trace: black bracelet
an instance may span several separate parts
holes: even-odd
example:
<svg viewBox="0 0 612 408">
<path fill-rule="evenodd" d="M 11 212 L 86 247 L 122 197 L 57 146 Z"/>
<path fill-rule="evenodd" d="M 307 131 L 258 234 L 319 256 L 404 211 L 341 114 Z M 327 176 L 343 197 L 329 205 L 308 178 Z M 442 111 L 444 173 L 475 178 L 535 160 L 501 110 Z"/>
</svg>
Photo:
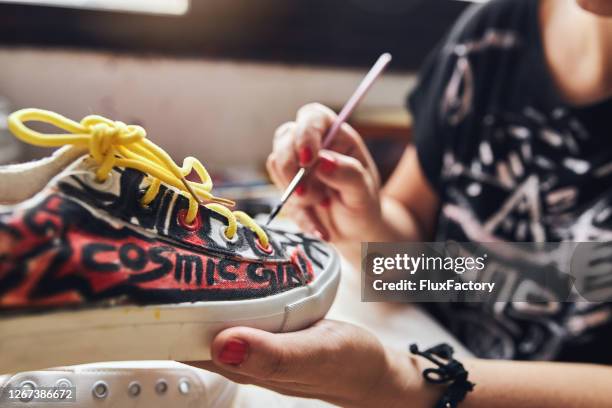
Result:
<svg viewBox="0 0 612 408">
<path fill-rule="evenodd" d="M 449 384 L 449 386 L 434 408 L 456 408 L 461 401 L 463 401 L 468 392 L 472 391 L 475 385 L 473 382 L 468 381 L 468 372 L 461 363 L 453 358 L 454 349 L 446 342 L 423 351 L 419 351 L 418 347 L 415 343 L 410 346 L 411 353 L 424 357 L 438 366 L 438 368 L 428 368 L 423 371 L 423 377 L 427 382 L 435 384 Z"/>
</svg>

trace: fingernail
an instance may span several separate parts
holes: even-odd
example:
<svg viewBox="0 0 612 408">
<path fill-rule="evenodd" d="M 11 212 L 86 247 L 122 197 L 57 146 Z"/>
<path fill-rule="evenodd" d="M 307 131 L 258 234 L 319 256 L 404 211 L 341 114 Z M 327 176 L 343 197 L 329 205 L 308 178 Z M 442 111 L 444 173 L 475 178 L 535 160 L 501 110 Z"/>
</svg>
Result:
<svg viewBox="0 0 612 408">
<path fill-rule="evenodd" d="M 225 364 L 234 365 L 240 365 L 245 359 L 249 348 L 247 343 L 241 340 L 236 339 L 232 339 L 227 341 L 224 345 L 218 357 L 219 361 Z"/>
<path fill-rule="evenodd" d="M 320 157 L 319 162 L 319 166 L 322 172 L 327 173 L 332 173 L 337 167 L 337 165 L 335 161 L 327 158 L 325 157 Z"/>
<path fill-rule="evenodd" d="M 311 162 L 313 155 L 312 156 L 312 151 L 310 147 L 304 147 L 299 150 L 299 160 L 300 164 L 302 167 L 306 166 Z"/>
<path fill-rule="evenodd" d="M 295 193 L 299 196 L 303 196 L 306 192 L 306 187 L 302 184 L 298 184 L 298 185 L 295 190 Z"/>
<path fill-rule="evenodd" d="M 321 206 L 325 208 L 329 208 L 331 204 L 331 200 L 330 197 L 325 197 L 320 203 Z"/>
<path fill-rule="evenodd" d="M 328 240 L 328 236 L 319 230 L 315 230 L 314 233 L 315 236 L 319 239 L 323 241 L 327 241 Z"/>
</svg>

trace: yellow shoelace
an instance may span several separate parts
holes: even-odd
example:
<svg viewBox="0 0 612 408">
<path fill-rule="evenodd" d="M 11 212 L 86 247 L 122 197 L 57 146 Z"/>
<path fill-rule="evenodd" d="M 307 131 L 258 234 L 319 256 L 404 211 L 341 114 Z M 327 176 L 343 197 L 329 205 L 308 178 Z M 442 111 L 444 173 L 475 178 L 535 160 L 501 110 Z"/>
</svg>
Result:
<svg viewBox="0 0 612 408">
<path fill-rule="evenodd" d="M 250 216 L 241 211 L 232 211 L 227 207 L 235 205 L 231 200 L 215 197 L 211 192 L 213 185 L 211 177 L 200 161 L 192 157 L 187 157 L 183 162 L 183 166 L 179 167 L 163 149 L 146 139 L 146 131 L 140 126 L 126 124 L 95 115 L 86 116 L 78 123 L 53 112 L 37 109 L 23 109 L 11 114 L 8 119 L 8 127 L 14 135 L 24 142 L 41 147 L 57 147 L 65 145 L 88 147 L 90 154 L 97 164 L 96 179 L 100 182 L 105 182 L 114 166 L 135 169 L 148 175 L 150 183 L 142 199 L 142 204 L 146 206 L 154 200 L 158 193 L 162 182 L 176 189 L 189 200 L 189 207 L 185 219 L 186 223 L 191 224 L 195 221 L 200 203 L 204 200 L 209 203 L 203 205 L 227 218 L 228 225 L 225 231 L 226 238 L 231 239 L 236 235 L 238 221 L 256 234 L 262 247 L 267 248 L 269 243 L 267 234 Z M 44 134 L 28 128 L 24 123 L 30 121 L 42 122 L 70 132 L 65 134 Z M 185 177 L 193 171 L 200 177 L 200 182 L 187 181 Z"/>
</svg>

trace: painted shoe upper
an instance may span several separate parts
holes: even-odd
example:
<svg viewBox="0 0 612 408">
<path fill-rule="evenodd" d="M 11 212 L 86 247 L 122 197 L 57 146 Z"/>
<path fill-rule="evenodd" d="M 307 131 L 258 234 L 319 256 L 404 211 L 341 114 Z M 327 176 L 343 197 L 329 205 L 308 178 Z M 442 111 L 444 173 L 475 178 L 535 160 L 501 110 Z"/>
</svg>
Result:
<svg viewBox="0 0 612 408">
<path fill-rule="evenodd" d="M 36 162 L 0 168 L 0 192 L 4 191 L 6 197 L 0 197 L 0 309 L 30 308 L 89 304 L 93 302 L 132 303 L 144 304 L 256 298 L 307 285 L 324 271 L 333 254 L 328 246 L 311 237 L 263 228 L 243 212 L 230 210 L 233 202 L 213 196 L 211 178 L 198 160 L 188 157 L 180 168 L 158 147 L 146 139 L 144 129 L 92 115 L 77 123 L 51 112 L 30 109 L 16 112 L 9 118 L 9 128 L 21 139 L 29 143 L 45 146 L 71 145 L 58 150 L 52 157 Z M 66 130 L 66 134 L 47 135 L 33 131 L 24 124 L 28 121 L 44 121 Z"/>
</svg>

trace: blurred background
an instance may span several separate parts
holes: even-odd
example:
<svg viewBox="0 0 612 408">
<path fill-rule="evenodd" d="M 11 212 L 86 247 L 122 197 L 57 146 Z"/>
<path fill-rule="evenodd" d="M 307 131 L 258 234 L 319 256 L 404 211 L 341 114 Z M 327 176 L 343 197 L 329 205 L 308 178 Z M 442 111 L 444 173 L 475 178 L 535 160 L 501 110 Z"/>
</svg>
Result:
<svg viewBox="0 0 612 408">
<path fill-rule="evenodd" d="M 382 52 L 392 52 L 394 59 L 391 69 L 373 89 L 351 120 L 366 139 L 384 176 L 389 173 L 410 138 L 410 118 L 405 109 L 405 97 L 414 84 L 416 71 L 427 55 L 469 3 L 453 0 L 0 0 L 0 115 L 24 107 L 35 107 L 53 110 L 77 120 L 90 113 L 145 126 L 151 140 L 163 147 L 180 163 L 185 156 L 197 156 L 214 175 L 218 185 L 240 187 L 233 193 L 239 195 L 266 184 L 264 165 L 276 126 L 294 118 L 296 110 L 305 103 L 318 101 L 338 110 L 351 94 L 369 67 Z M 48 152 L 21 146 L 6 136 L 5 120 L 2 116 L 0 124 L 0 162 L 11 162 L 34 158 Z"/>
</svg>

